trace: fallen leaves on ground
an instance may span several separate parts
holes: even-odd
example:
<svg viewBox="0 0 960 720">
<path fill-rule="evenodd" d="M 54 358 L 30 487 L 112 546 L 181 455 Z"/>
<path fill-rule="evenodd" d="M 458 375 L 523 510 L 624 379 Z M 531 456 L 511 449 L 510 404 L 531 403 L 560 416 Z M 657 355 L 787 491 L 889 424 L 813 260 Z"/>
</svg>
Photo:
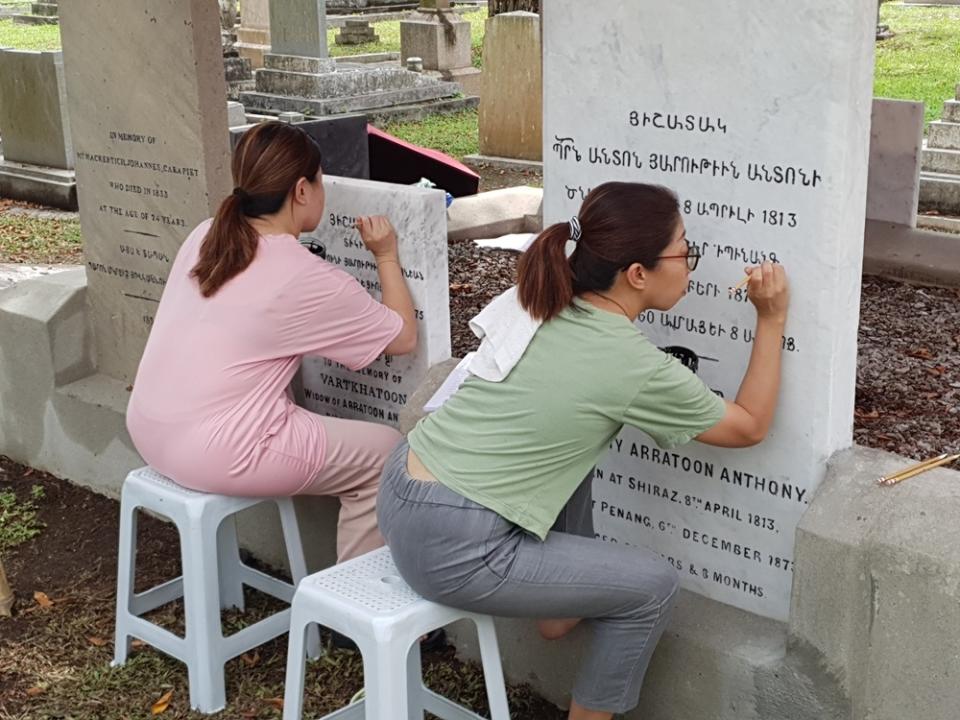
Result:
<svg viewBox="0 0 960 720">
<path fill-rule="evenodd" d="M 151 707 L 151 711 L 152 715 L 157 715 L 161 714 L 167 710 L 173 697 L 173 690 L 170 690 L 155 701 Z"/>
</svg>

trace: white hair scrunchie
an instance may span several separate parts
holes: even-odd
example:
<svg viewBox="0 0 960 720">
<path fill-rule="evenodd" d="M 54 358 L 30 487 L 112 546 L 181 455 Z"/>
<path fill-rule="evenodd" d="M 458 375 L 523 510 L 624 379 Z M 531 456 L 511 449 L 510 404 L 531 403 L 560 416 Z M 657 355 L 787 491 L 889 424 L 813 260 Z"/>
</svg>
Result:
<svg viewBox="0 0 960 720">
<path fill-rule="evenodd" d="M 582 229 L 578 216 L 573 216 L 568 223 L 570 228 L 570 240 L 577 242 L 582 238 Z"/>
</svg>

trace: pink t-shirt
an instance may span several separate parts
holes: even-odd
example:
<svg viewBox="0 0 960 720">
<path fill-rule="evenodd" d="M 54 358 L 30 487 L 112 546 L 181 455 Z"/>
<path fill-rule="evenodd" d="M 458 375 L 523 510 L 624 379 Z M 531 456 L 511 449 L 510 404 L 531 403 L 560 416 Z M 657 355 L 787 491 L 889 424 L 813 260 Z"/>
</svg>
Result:
<svg viewBox="0 0 960 720">
<path fill-rule="evenodd" d="M 211 221 L 198 225 L 183 244 L 173 264 L 138 371 L 127 412 L 127 427 L 138 451 L 151 466 L 186 487 L 225 494 L 261 496 L 294 494 L 309 483 L 324 466 L 325 436 L 321 417 L 295 405 L 286 390 L 304 355 L 320 355 L 357 370 L 375 360 L 402 329 L 402 317 L 373 299 L 353 277 L 308 252 L 292 235 L 262 236 L 253 263 L 206 299 L 190 274 Z"/>
</svg>

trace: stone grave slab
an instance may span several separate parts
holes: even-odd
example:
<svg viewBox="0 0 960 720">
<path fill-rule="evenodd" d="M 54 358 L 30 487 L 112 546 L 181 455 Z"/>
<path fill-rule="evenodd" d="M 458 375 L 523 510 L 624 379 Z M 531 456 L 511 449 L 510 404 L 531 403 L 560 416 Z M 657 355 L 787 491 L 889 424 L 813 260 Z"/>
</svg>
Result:
<svg viewBox="0 0 960 720">
<path fill-rule="evenodd" d="M 69 107 L 74 141 L 88 283 L 87 296 L 99 373 L 132 382 L 170 266 L 185 236 L 201 221 L 211 216 L 231 188 L 226 95 L 217 4 L 204 0 L 168 0 L 162 4 L 92 0 L 61 5 L 60 18 Z M 132 99 L 137 88 L 150 88 Z"/>
<path fill-rule="evenodd" d="M 866 218 L 916 227 L 923 139 L 924 113 L 924 103 L 876 98 L 873 102 Z"/>
<path fill-rule="evenodd" d="M 648 546 L 671 560 L 687 589 L 764 616 L 784 621 L 789 614 L 795 527 L 824 475 L 827 457 L 852 443 L 858 313 L 867 174 L 876 3 L 872 0 L 718 4 L 704 0 L 669 4 L 623 3 L 616 0 L 552 0 L 545 21 L 545 223 L 564 221 L 576 213 L 588 190 L 607 180 L 661 183 L 677 191 L 690 240 L 704 256 L 683 300 L 671 312 L 647 311 L 637 324 L 658 346 L 681 347 L 708 386 L 733 400 L 749 358 L 755 315 L 743 292 L 728 294 L 748 265 L 767 259 L 781 260 L 790 272 L 793 302 L 783 343 L 783 381 L 779 409 L 771 435 L 759 446 L 733 452 L 692 443 L 676 450 L 661 450 L 643 433 L 626 428 L 599 464 L 594 489 L 596 530 L 604 541 Z"/>
<path fill-rule="evenodd" d="M 401 265 L 416 308 L 419 325 L 418 346 L 414 353 L 401 356 L 382 356 L 368 367 L 355 372 L 323 358 L 304 358 L 302 370 L 306 408 L 321 414 L 398 426 L 400 411 L 434 364 L 447 360 L 451 356 L 445 197 L 440 191 L 345 178 L 325 176 L 326 201 L 325 219 L 315 232 L 301 236 L 301 241 L 313 241 L 323 246 L 326 259 L 357 278 L 379 300 L 380 288 L 374 258 L 363 246 L 354 224 L 356 216 L 382 214 L 390 218 L 398 232 Z"/>
</svg>

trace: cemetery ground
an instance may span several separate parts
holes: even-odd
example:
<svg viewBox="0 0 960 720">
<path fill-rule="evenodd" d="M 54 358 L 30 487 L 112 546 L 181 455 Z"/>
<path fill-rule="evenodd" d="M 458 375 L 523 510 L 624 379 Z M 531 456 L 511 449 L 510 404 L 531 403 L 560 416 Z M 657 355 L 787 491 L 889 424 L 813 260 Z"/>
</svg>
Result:
<svg viewBox="0 0 960 720">
<path fill-rule="evenodd" d="M 190 711 L 185 666 L 137 642 L 126 666 L 110 670 L 117 553 L 117 503 L 41 472 L 27 469 L 0 455 L 0 551 L 17 596 L 13 618 L 0 618 L 0 720 L 104 720 L 152 718 L 206 718 Z M 286 653 L 285 636 L 227 663 L 228 705 L 218 717 L 241 720 L 281 716 Z M 344 706 L 362 686 L 362 666 L 358 652 L 329 649 L 325 656 L 308 667 L 305 708 L 312 718 Z M 424 653 L 425 680 L 433 688 L 483 713 L 487 709 L 480 667 L 458 661 L 450 648 Z M 177 532 L 170 525 L 141 515 L 138 545 L 138 590 L 179 574 Z M 523 687 L 510 687 L 510 702 L 515 718 L 558 720 L 564 715 Z M 277 610 L 275 601 L 247 591 L 247 613 L 224 613 L 225 632 L 233 632 Z M 150 618 L 175 632 L 182 632 L 182 606 L 178 603 L 157 610 Z"/>
<path fill-rule="evenodd" d="M 0 720 L 149 718 L 158 710 L 167 718 L 201 718 L 189 710 L 185 667 L 142 644 L 123 668 L 111 669 L 119 507 L 117 502 L 0 456 L 0 552 L 17 595 L 14 618 L 0 619 Z M 960 446 L 960 367 L 950 360 L 960 354 L 960 289 L 920 287 L 874 277 L 864 277 L 861 307 L 855 434 L 856 442 L 920 459 Z M 461 355 L 477 346 L 466 322 L 498 293 L 514 282 L 517 254 L 478 248 L 471 240 L 449 244 L 451 321 L 454 354 Z M 221 717 L 242 719 L 277 718 L 281 715 L 286 644 L 283 637 L 226 664 L 230 704 Z M 307 682 L 307 709 L 319 715 L 341 706 L 363 685 L 360 657 L 351 651 L 333 651 L 311 666 Z M 12 247 L 11 232 L 30 238 L 53 237 L 57 240 L 27 251 L 31 262 L 78 262 L 79 234 L 74 221 L 10 218 L 9 211 L 0 215 L 0 248 Z M 148 587 L 179 573 L 179 547 L 174 527 L 144 516 L 138 542 L 138 588 Z M 424 654 L 428 685 L 480 711 L 486 710 L 482 674 L 476 665 L 459 662 L 449 648 Z M 565 715 L 522 686 L 509 689 L 513 718 L 558 720 Z M 274 602 L 248 590 L 246 614 L 225 613 L 224 626 L 234 631 L 275 610 Z M 182 629 L 182 606 L 174 604 L 156 611 L 155 619 L 173 630 Z M 13 260 L 3 249 L 0 262 Z"/>
</svg>

